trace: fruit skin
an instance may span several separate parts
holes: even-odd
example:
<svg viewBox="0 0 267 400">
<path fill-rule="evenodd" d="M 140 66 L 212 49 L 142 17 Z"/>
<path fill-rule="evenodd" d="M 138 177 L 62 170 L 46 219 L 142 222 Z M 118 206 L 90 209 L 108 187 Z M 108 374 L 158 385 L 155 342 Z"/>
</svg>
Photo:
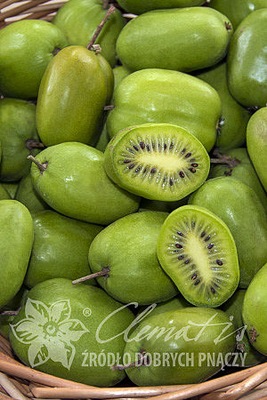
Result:
<svg viewBox="0 0 267 400">
<path fill-rule="evenodd" d="M 247 126 L 246 136 L 247 150 L 250 158 L 252 162 L 258 176 L 267 193 L 267 172 L 266 168 L 267 146 L 267 107 L 263 107 L 255 112 L 250 119 Z"/>
<path fill-rule="evenodd" d="M 113 73 L 111 68 L 107 62 L 101 55 L 96 53 L 81 46 L 69 46 L 59 52 L 49 64 L 42 78 L 38 94 L 36 110 L 36 122 L 38 133 L 42 142 L 47 146 L 53 145 L 64 142 L 75 141 L 93 145 L 96 141 L 104 123 L 104 107 L 111 97 L 113 90 Z"/>
<path fill-rule="evenodd" d="M 103 228 L 102 226 L 87 223 L 70 218 L 51 210 L 46 210 L 34 214 L 33 218 L 34 230 L 34 240 L 32 252 L 24 282 L 27 287 L 33 287 L 38 283 L 48 279 L 59 277 L 73 280 L 85 275 L 90 274 L 91 270 L 88 264 L 88 250 L 93 239 Z"/>
<path fill-rule="evenodd" d="M 189 72 L 214 65 L 224 58 L 227 52 L 229 42 L 233 32 L 230 20 L 219 12 L 211 8 L 205 7 L 184 7 L 165 10 L 155 10 L 144 13 L 129 21 L 121 31 L 118 37 L 116 45 L 116 50 L 118 57 L 122 64 L 132 71 L 135 71 L 147 68 L 161 68 L 185 72 Z"/>
<path fill-rule="evenodd" d="M 208 6 L 213 8 L 221 12 L 226 15 L 230 20 L 235 30 L 239 24 L 247 15 L 255 10 L 262 8 L 266 8 L 267 6 L 266 0 L 223 0 L 225 1 L 217 0 L 209 0 Z"/>
<path fill-rule="evenodd" d="M 263 206 L 267 213 L 267 195 L 261 183 L 248 154 L 247 148 L 243 147 L 231 149 L 222 153 L 222 157 L 229 157 L 233 160 L 236 160 L 235 166 L 231 166 L 224 164 L 212 164 L 209 176 L 211 178 L 222 176 L 232 177 L 241 181 L 251 187 L 256 193 L 261 201 Z M 255 146 L 257 145 L 255 142 Z M 260 149 L 257 150 L 260 151 Z"/>
<path fill-rule="evenodd" d="M 202 143 L 208 152 L 210 151 L 216 142 L 216 129 L 221 113 L 221 101 L 217 91 L 205 82 L 193 76 L 181 72 L 161 69 L 146 69 L 134 72 L 124 78 L 116 88 L 114 94 L 114 109 L 109 112 L 107 119 L 107 127 L 110 138 L 114 136 L 122 129 L 130 126 L 148 123 L 166 123 L 175 124 L 187 130 L 198 138 Z"/>
<path fill-rule="evenodd" d="M 33 224 L 31 214 L 25 206 L 16 200 L 9 199 L 7 200 L 0 200 L 0 243 L 1 265 L 0 301 L 0 308 L 6 305 L 17 293 L 22 285 L 26 273 L 34 239 Z"/>
<path fill-rule="evenodd" d="M 227 70 L 226 61 L 224 61 L 219 63 L 212 67 L 195 73 L 195 76 L 203 80 L 216 89 L 220 97 L 222 105 L 221 120 L 217 134 L 216 147 L 221 151 L 239 147 L 245 144 L 246 136 L 246 126 L 251 115 L 248 110 L 239 104 L 233 97 L 229 91 L 227 80 Z"/>
<path fill-rule="evenodd" d="M 231 177 L 216 177 L 208 180 L 195 192 L 189 198 L 189 204 L 198 205 L 206 208 L 213 212 L 223 220 L 228 226 L 234 238 L 237 247 L 240 269 L 240 279 L 239 288 L 247 288 L 255 273 L 261 268 L 267 257 L 267 220 L 266 213 L 257 195 L 253 189 L 239 180 Z"/>
<path fill-rule="evenodd" d="M 53 24 L 60 28 L 65 35 L 70 45 L 81 45 L 86 47 L 90 41 L 97 27 L 105 16 L 107 10 L 103 6 L 103 1 L 99 0 L 70 0 L 60 7 L 52 21 Z M 126 21 L 122 16 L 121 12 L 117 8 L 109 17 L 102 30 L 97 38 L 97 44 L 99 44 L 101 48 L 101 55 L 114 67 L 116 63 L 115 47 L 117 38 Z"/>
<path fill-rule="evenodd" d="M 179 291 L 187 301 L 196 306 L 201 307 L 218 307 L 230 298 L 238 287 L 240 275 L 237 251 L 233 237 L 229 229 L 225 223 L 212 212 L 206 208 L 196 205 L 189 204 L 180 207 L 170 213 L 164 222 L 161 228 L 157 243 L 157 254 L 160 264 L 165 272 L 170 276 Z M 211 291 L 208 284 L 200 280 L 199 285 L 195 285 L 195 280 L 198 276 L 198 268 L 197 270 L 198 257 L 203 257 L 203 268 L 207 268 L 207 257 L 203 256 L 203 250 L 200 250 L 199 240 L 207 240 L 194 237 L 194 242 L 192 232 L 189 225 L 197 220 L 195 233 L 201 233 L 200 229 L 203 230 L 210 229 L 208 238 L 214 246 L 208 251 L 209 255 L 212 259 L 215 271 L 218 265 L 215 261 L 218 256 L 223 261 L 227 256 L 228 260 L 228 266 L 227 271 L 223 266 L 222 278 L 218 285 L 214 285 L 215 291 Z M 187 247 L 182 244 L 181 247 L 177 247 L 176 231 L 182 229 L 181 222 L 188 230 L 188 241 Z M 186 262 L 180 260 L 177 253 L 177 249 L 184 248 L 183 254 L 186 254 L 190 263 L 185 268 Z M 216 244 L 216 236 L 218 232 L 222 233 L 222 248 L 218 248 Z M 207 271 L 207 281 L 213 284 L 216 282 L 216 274 L 212 280 Z M 194 248 L 195 252 L 187 254 L 187 248 L 191 245 L 190 249 Z M 196 272 L 196 277 L 192 278 L 193 271 Z M 202 271 L 202 275 L 205 281 L 205 272 Z"/>
<path fill-rule="evenodd" d="M 205 148 L 199 140 L 193 135 L 184 129 L 172 124 L 152 124 L 147 123 L 127 128 L 121 131 L 111 139 L 106 148 L 104 154 L 104 165 L 107 175 L 120 187 L 130 192 L 151 200 L 168 201 L 175 201 L 183 199 L 203 184 L 208 176 L 210 165 L 210 161 L 209 156 Z M 148 153 L 140 148 L 136 153 L 136 159 L 140 161 L 139 165 L 144 165 L 143 157 L 148 159 L 147 165 L 147 169 L 151 168 L 155 166 L 162 171 L 156 171 L 152 180 L 146 175 L 146 182 L 143 177 L 142 173 L 146 167 L 137 175 L 129 169 L 122 167 L 122 153 L 124 148 L 127 148 L 129 143 L 139 144 L 140 139 L 147 143 L 152 143 L 158 136 L 160 144 L 163 140 L 165 144 L 173 141 L 175 147 L 177 143 L 177 152 L 184 150 L 179 141 L 175 142 L 177 136 L 186 148 L 191 145 L 193 150 L 195 148 L 194 160 L 197 164 L 196 171 L 193 173 L 187 171 L 187 167 L 182 169 L 185 171 L 185 175 L 182 179 L 172 165 L 172 158 L 175 151 L 170 151 L 170 166 L 169 170 L 173 172 L 168 175 L 173 178 L 173 190 L 169 189 L 168 184 L 164 188 L 164 182 L 160 180 L 163 173 L 162 163 L 167 163 L 168 157 L 156 148 L 155 153 L 155 157 L 150 162 Z M 180 155 L 180 165 L 176 162 L 177 169 L 184 161 Z M 158 180 L 158 185 L 154 182 Z M 165 170 L 168 171 L 168 165 Z M 131 154 L 127 156 L 131 158 Z M 188 169 L 191 167 L 189 163 Z M 191 177 L 187 175 L 191 173 Z M 140 156 L 140 151 L 143 152 Z M 156 159 L 159 159 L 158 164 Z M 164 161 L 163 157 L 166 157 Z"/>
<path fill-rule="evenodd" d="M 156 251 L 156 244 L 160 229 L 168 213 L 153 211 L 144 211 L 133 213 L 117 220 L 108 226 L 95 237 L 90 246 L 88 256 L 89 264 L 93 273 L 101 271 L 103 267 L 108 267 L 110 271 L 107 276 L 96 278 L 99 284 L 110 296 L 123 303 L 129 303 L 135 300 L 139 304 L 149 304 L 153 302 L 160 302 L 165 301 L 173 297 L 177 294 L 177 289 L 171 280 L 162 269 L 158 261 Z"/>
<path fill-rule="evenodd" d="M 247 289 L 244 299 L 242 313 L 244 323 L 247 325 L 247 331 L 250 341 L 250 342 L 255 349 L 267 357 L 267 337 L 266 333 L 267 299 L 266 293 L 267 277 L 267 263 L 265 263 L 255 275 L 253 279 Z"/>
<path fill-rule="evenodd" d="M 113 386 L 122 380 L 125 376 L 124 371 L 113 370 L 107 361 L 98 355 L 102 354 L 104 358 L 107 353 L 120 356 L 122 355 L 125 342 L 123 337 L 123 333 L 133 321 L 134 315 L 128 308 L 124 307 L 109 296 L 100 288 L 89 285 L 73 285 L 69 279 L 56 278 L 39 283 L 29 291 L 23 307 L 13 321 L 9 338 L 13 350 L 22 362 L 38 370 L 66 379 L 97 386 Z M 95 362 L 91 361 L 95 355 Z"/>
<path fill-rule="evenodd" d="M 249 341 L 246 330 L 246 326 L 244 324 L 242 316 L 242 311 L 245 294 L 247 289 L 238 289 L 228 301 L 221 306 L 221 308 L 232 320 L 235 327 L 236 333 L 236 350 L 244 355 L 244 359 L 243 366 L 248 367 L 253 366 L 266 361 L 265 357 L 254 348 Z"/>
<path fill-rule="evenodd" d="M 241 104 L 245 107 L 256 109 L 260 107 L 265 107 L 267 102 L 267 76 L 266 72 L 267 58 L 266 52 L 267 26 L 267 9 L 263 8 L 252 12 L 239 24 L 232 37 L 229 48 L 227 58 L 228 83 L 229 89 L 233 97 Z"/>
<path fill-rule="evenodd" d="M 173 8 L 188 7 L 193 6 L 197 6 L 203 4 L 205 0 L 166 0 L 163 2 L 160 0 L 146 0 L 145 2 L 142 0 L 118 0 L 118 3 L 125 11 L 136 14 L 140 14 L 149 11 L 153 11 L 151 10 L 166 8 L 164 9 Z"/>
<path fill-rule="evenodd" d="M 103 162 L 104 154 L 100 151 L 88 145 L 77 142 L 66 142 L 60 144 L 48 147 L 37 155 L 36 158 L 40 163 L 46 163 L 46 170 L 41 172 L 33 162 L 31 168 L 31 173 L 34 188 L 50 207 L 68 217 L 99 225 L 107 225 L 119 218 L 138 210 L 140 198 L 123 190 L 113 183 L 107 176 L 104 169 Z"/>
<path fill-rule="evenodd" d="M 205 380 L 220 370 L 224 366 L 220 363 L 215 363 L 219 356 L 231 355 L 235 347 L 235 338 L 233 325 L 229 320 L 227 315 L 222 310 L 202 307 L 186 307 L 172 311 L 167 311 L 159 314 L 146 317 L 131 333 L 125 346 L 124 352 L 131 356 L 130 361 L 137 361 L 138 353 L 141 357 L 148 353 L 148 365 L 143 365 L 136 367 L 130 367 L 126 368 L 126 372 L 131 381 L 138 386 L 180 384 L 191 384 L 200 382 Z M 164 355 L 174 356 L 179 356 L 176 362 L 164 363 Z M 207 359 L 210 355 L 216 359 L 213 365 L 208 365 Z M 153 362 L 158 354 L 160 355 L 158 364 Z M 206 361 L 200 361 L 202 357 L 206 357 Z M 227 330 L 222 334 L 224 327 Z M 204 332 L 200 331 L 205 326 Z M 152 360 L 150 363 L 149 355 Z"/>
<path fill-rule="evenodd" d="M 18 186 L 14 198 L 26 206 L 32 214 L 45 210 L 50 208 L 40 196 L 36 191 L 33 186 L 30 172 L 18 182 Z"/>
<path fill-rule="evenodd" d="M 35 154 L 39 151 L 38 149 L 30 150 L 30 147 L 27 147 L 27 141 L 32 140 L 39 143 L 39 139 L 36 127 L 36 107 L 34 104 L 24 100 L 9 98 L 2 98 L 0 101 L 0 124 L 1 128 L 0 133 L 0 137 L 2 153 L 0 168 L 0 178 L 2 182 L 12 182 L 19 181 L 21 178 L 29 173 L 30 166 L 26 156 L 31 153 Z"/>
<path fill-rule="evenodd" d="M 36 98 L 42 76 L 48 64 L 56 52 L 68 45 L 66 38 L 59 28 L 47 21 L 36 19 L 28 19 L 30 20 L 16 21 L 0 30 L 0 45 L 1 49 L 0 62 L 0 93 L 6 97 L 10 97 L 26 99 Z"/>
</svg>

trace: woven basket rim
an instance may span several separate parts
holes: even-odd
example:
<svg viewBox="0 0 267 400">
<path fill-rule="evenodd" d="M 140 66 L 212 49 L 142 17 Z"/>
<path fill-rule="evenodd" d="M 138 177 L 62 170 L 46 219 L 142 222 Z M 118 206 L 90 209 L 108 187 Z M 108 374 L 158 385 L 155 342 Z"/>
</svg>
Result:
<svg viewBox="0 0 267 400">
<path fill-rule="evenodd" d="M 219 377 L 215 377 L 199 384 L 155 386 L 139 387 L 135 386 L 97 387 L 84 384 L 64 379 L 38 371 L 21 363 L 15 359 L 9 341 L 0 334 L 0 384 L 6 393 L 10 395 L 15 391 L 20 393 L 20 399 L 39 398 L 56 399 L 122 399 L 137 399 L 170 400 L 197 399 L 206 400 L 227 399 L 232 400 L 240 398 L 250 400 L 267 398 L 267 362 L 250 367 L 245 368 Z M 16 398 L 17 397 L 1 397 L 1 390 L 0 392 L 0 400 Z M 255 397 L 255 393 L 260 396 L 262 397 Z"/>
<path fill-rule="evenodd" d="M 9 24 L 17 20 L 26 19 L 40 19 L 51 20 L 57 11 L 67 0 L 23 0 L 17 1 L 9 0 L 5 0 L 0 3 L 0 27 L 4 27 Z"/>
<path fill-rule="evenodd" d="M 267 362 L 243 369 L 220 377 L 215 377 L 199 384 L 144 387 L 128 387 L 101 388 L 87 385 L 59 378 L 30 368 L 15 360 L 11 347 L 7 339 L 0 335 L 0 400 L 17 399 L 25 400 L 42 398 L 53 399 L 86 399 L 90 398 L 99 399 L 118 399 L 125 400 L 136 399 L 173 400 L 194 399 L 209 400 L 224 399 L 233 400 L 241 398 L 245 400 L 267 399 Z M 17 20 L 24 19 L 40 19 L 51 20 L 57 11 L 67 0 L 0 0 L 0 29 Z"/>
</svg>

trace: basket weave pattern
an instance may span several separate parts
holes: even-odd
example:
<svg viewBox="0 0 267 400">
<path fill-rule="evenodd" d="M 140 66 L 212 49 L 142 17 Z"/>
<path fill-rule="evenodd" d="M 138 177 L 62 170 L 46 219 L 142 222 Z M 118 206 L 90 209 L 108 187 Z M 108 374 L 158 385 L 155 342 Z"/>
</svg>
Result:
<svg viewBox="0 0 267 400">
<path fill-rule="evenodd" d="M 8 340 L 0 335 L 0 400 L 14 399 L 18 400 L 37 399 L 100 399 L 139 400 L 143 399 L 164 400 L 180 400 L 187 399 L 208 400 L 225 399 L 230 400 L 241 399 L 246 400 L 267 399 L 267 362 L 219 377 L 214 378 L 200 384 L 144 387 L 126 387 L 102 388 L 86 385 L 63 379 L 31 369 L 17 361 L 14 356 Z M 0 29 L 18 19 L 44 19 L 49 21 L 66 0 L 61 1 L 53 0 L 49 1 L 41 0 L 16 1 L 10 0 L 0 0 Z"/>
</svg>

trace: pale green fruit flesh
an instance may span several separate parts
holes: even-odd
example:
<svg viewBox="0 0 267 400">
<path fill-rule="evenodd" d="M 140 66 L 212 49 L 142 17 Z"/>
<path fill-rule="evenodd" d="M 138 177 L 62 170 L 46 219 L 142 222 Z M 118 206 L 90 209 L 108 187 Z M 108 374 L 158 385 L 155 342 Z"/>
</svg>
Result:
<svg viewBox="0 0 267 400">
<path fill-rule="evenodd" d="M 166 273 L 170 276 L 185 299 L 196 306 L 217 307 L 225 302 L 234 292 L 238 286 L 240 274 L 236 246 L 232 235 L 229 229 L 223 221 L 214 214 L 203 207 L 188 205 L 180 207 L 172 212 L 166 219 L 163 225 L 158 239 L 157 252 L 160 263 Z"/>
<path fill-rule="evenodd" d="M 113 183 L 108 177 L 105 172 L 103 164 L 104 154 L 100 151 L 85 144 L 74 142 L 67 142 L 48 147 L 35 157 L 40 163 L 45 165 L 45 171 L 41 172 L 38 167 L 33 162 L 31 170 L 34 188 L 49 206 L 60 213 L 69 217 L 95 224 L 106 225 L 125 215 L 127 215 L 138 210 L 140 198 L 125 191 Z"/>
<path fill-rule="evenodd" d="M 160 302 L 165 301 L 173 297 L 177 294 L 177 289 L 169 277 L 165 274 L 158 261 L 156 251 L 156 244 L 160 229 L 168 213 L 153 211 L 140 211 L 121 218 L 108 226 L 97 235 L 90 246 L 88 258 L 90 267 L 95 274 L 104 268 L 108 268 L 108 272 L 106 276 L 97 278 L 98 283 L 113 297 L 122 303 L 126 303 L 136 301 L 140 304 L 149 304 L 153 302 Z"/>
<path fill-rule="evenodd" d="M 108 144 L 104 153 L 104 165 L 106 172 L 113 181 L 121 187 L 135 194 L 151 200 L 172 201 L 176 201 L 184 198 L 202 185 L 208 176 L 210 164 L 209 156 L 205 148 L 197 138 L 184 129 L 178 126 L 169 124 L 144 124 L 120 131 Z"/>
<path fill-rule="evenodd" d="M 0 296 L 0 308 L 6 305 L 16 294 L 22 285 L 26 272 L 32 248 L 33 240 L 33 223 L 31 215 L 27 208 L 22 204 L 15 200 L 7 199 L 9 200 L 0 200 L 0 245 L 1 263 L 0 267 L 1 271 Z"/>
<path fill-rule="evenodd" d="M 67 278 L 72 280 L 91 273 L 88 261 L 88 250 L 93 239 L 103 228 L 102 226 L 88 223 L 70 218 L 51 210 L 46 210 L 34 214 L 33 218 L 34 228 L 34 240 L 32 252 L 24 282 L 29 288 L 44 280 L 58 277 Z"/>
<path fill-rule="evenodd" d="M 246 288 L 255 274 L 267 259 L 267 219 L 265 210 L 259 198 L 253 189 L 244 183 L 232 177 L 227 176 L 208 179 L 201 187 L 190 196 L 189 203 L 195 205 L 205 207 L 222 219 L 229 228 L 234 238 L 237 249 L 240 269 L 240 277 L 239 288 Z"/>
<path fill-rule="evenodd" d="M 247 332 L 251 343 L 254 348 L 261 353 L 267 357 L 267 333 L 266 329 L 267 319 L 267 298 L 266 294 L 267 276 L 267 264 L 266 262 L 256 274 L 247 289 L 244 299 L 242 313 L 244 323 L 247 325 Z"/>
<path fill-rule="evenodd" d="M 235 346 L 235 339 L 234 328 L 228 317 L 223 311 L 203 307 L 187 307 L 173 311 L 168 311 L 155 315 L 148 316 L 132 331 L 128 338 L 124 352 L 128 355 L 129 363 L 138 361 L 138 366 L 129 367 L 125 369 L 131 381 L 140 386 L 155 385 L 192 384 L 205 380 L 220 370 L 223 366 L 223 360 L 226 355 L 231 356 Z"/>
<path fill-rule="evenodd" d="M 15 353 L 22 362 L 41 371 L 70 380 L 96 386 L 114 386 L 125 377 L 124 371 L 113 370 L 111 367 L 114 360 L 102 359 L 108 354 L 122 356 L 125 343 L 123 333 L 133 321 L 134 316 L 130 310 L 114 300 L 101 289 L 90 285 L 73 285 L 69 279 L 56 278 L 39 283 L 29 291 L 23 306 L 12 322 L 10 336 L 10 341 Z"/>
</svg>

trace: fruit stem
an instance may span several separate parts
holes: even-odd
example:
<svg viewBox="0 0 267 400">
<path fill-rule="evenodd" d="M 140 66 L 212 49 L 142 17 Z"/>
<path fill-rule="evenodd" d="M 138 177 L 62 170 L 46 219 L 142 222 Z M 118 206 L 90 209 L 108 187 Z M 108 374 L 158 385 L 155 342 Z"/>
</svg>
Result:
<svg viewBox="0 0 267 400">
<path fill-rule="evenodd" d="M 106 14 L 100 23 L 97 27 L 95 32 L 87 46 L 87 49 L 90 50 L 94 50 L 94 48 L 95 42 L 97 38 L 102 30 L 106 22 L 110 16 L 116 9 L 116 7 L 112 5 L 111 4 L 106 13 Z"/>
<path fill-rule="evenodd" d="M 230 156 L 229 155 L 220 153 L 217 149 L 215 149 L 212 155 L 216 157 L 215 158 L 211 157 L 210 160 L 211 164 L 221 164 L 229 166 L 231 168 L 233 168 L 240 164 L 240 160 L 237 159 Z"/>
<path fill-rule="evenodd" d="M 45 147 L 43 143 L 35 139 L 27 139 L 26 142 L 26 148 L 31 151 L 31 150 L 36 149 L 44 149 Z"/>
<path fill-rule="evenodd" d="M 76 284 L 84 282 L 88 280 L 90 280 L 98 277 L 105 276 L 103 277 L 108 277 L 109 276 L 110 268 L 108 267 L 103 267 L 102 270 L 98 271 L 99 272 L 94 273 L 84 276 L 72 281 L 72 284 Z"/>
<path fill-rule="evenodd" d="M 34 156 L 30 155 L 28 155 L 27 158 L 28 159 L 32 161 L 39 169 L 42 174 L 47 168 L 48 163 L 47 162 L 43 164 L 38 161 Z"/>
<path fill-rule="evenodd" d="M 1 316 L 16 316 L 19 312 L 20 308 L 17 310 L 5 310 L 1 312 L 0 313 Z"/>
</svg>

